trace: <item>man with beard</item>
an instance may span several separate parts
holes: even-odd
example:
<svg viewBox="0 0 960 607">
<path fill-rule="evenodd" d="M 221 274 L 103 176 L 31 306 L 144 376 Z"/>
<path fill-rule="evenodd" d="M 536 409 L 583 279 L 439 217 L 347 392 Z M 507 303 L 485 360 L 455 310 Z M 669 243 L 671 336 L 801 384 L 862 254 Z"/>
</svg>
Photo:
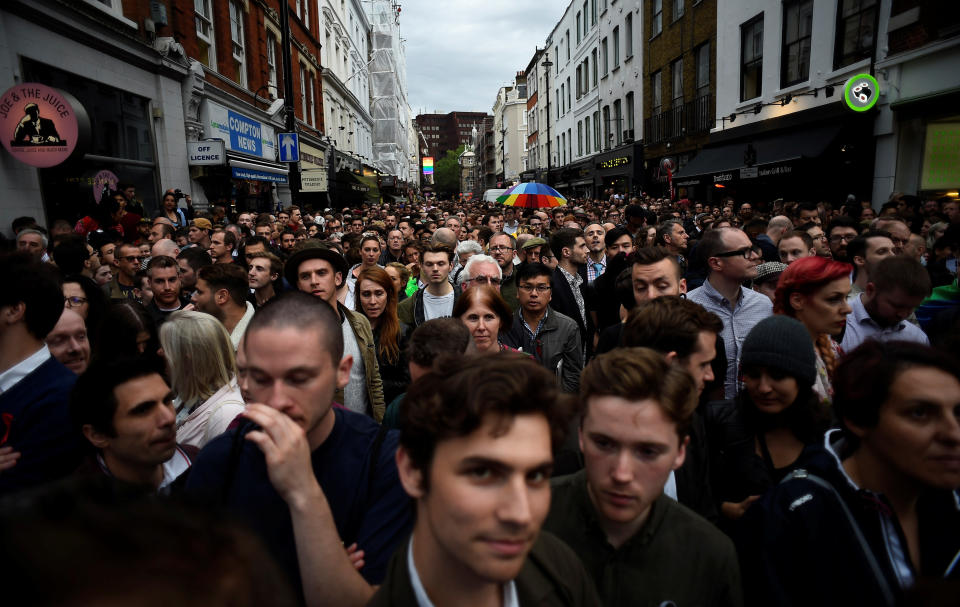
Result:
<svg viewBox="0 0 960 607">
<path fill-rule="evenodd" d="M 255 312 L 253 305 L 246 300 L 249 290 L 246 272 L 236 264 L 215 264 L 201 269 L 197 275 L 196 291 L 193 295 L 192 300 L 196 310 L 210 314 L 215 317 L 223 324 L 230 336 L 234 349 L 238 347 L 246 329 Z"/>
<path fill-rule="evenodd" d="M 842 215 L 833 218 L 826 231 L 826 233 L 831 254 L 834 260 L 852 263 L 847 251 L 849 243 L 859 235 L 858 223 L 852 217 Z"/>
<path fill-rule="evenodd" d="M 595 312 L 587 302 L 588 298 L 585 281 L 585 268 L 588 258 L 588 250 L 582 231 L 574 228 L 561 228 L 551 236 L 550 247 L 558 261 L 558 265 L 552 276 L 552 297 L 551 308 L 571 318 L 577 323 L 585 354 L 592 352 L 594 346 L 595 322 Z"/>
<path fill-rule="evenodd" d="M 201 268 L 212 265 L 212 260 L 208 252 L 196 247 L 192 247 L 181 250 L 176 256 L 177 263 L 180 269 L 181 289 L 182 297 L 189 300 L 191 299 L 196 287 L 197 277 L 197 273 Z"/>
<path fill-rule="evenodd" d="M 502 271 L 500 293 L 512 311 L 516 310 L 519 306 L 515 276 L 515 267 L 514 260 L 516 253 L 516 243 L 513 237 L 504 232 L 499 232 L 490 237 L 488 250 L 491 256 L 496 260 Z"/>
</svg>

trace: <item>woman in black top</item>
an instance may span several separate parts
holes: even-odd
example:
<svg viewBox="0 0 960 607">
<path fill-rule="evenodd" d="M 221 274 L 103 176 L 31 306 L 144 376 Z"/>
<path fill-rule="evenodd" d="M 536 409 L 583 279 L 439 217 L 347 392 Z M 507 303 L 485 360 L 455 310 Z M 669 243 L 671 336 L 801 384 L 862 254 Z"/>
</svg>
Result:
<svg viewBox="0 0 960 607">
<path fill-rule="evenodd" d="M 378 266 L 361 269 L 357 279 L 355 297 L 356 310 L 362 312 L 370 322 L 376 346 L 377 359 L 382 382 L 385 402 L 390 403 L 397 396 L 405 392 L 410 380 L 406 351 L 411 328 L 399 321 L 397 313 L 398 297 L 392 278 L 384 269 Z"/>
</svg>

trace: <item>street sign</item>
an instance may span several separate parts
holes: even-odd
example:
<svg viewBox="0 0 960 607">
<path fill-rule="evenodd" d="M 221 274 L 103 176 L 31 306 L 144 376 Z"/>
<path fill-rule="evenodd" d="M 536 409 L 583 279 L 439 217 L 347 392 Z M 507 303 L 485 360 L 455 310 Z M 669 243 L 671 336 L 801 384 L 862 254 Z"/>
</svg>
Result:
<svg viewBox="0 0 960 607">
<path fill-rule="evenodd" d="M 285 163 L 296 162 L 300 162 L 299 153 L 298 133 L 279 133 L 278 136 L 279 161 Z"/>
<path fill-rule="evenodd" d="M 844 100 L 848 107 L 854 111 L 861 112 L 869 110 L 876 104 L 879 98 L 879 87 L 876 79 L 869 74 L 858 74 L 847 81 L 844 87 Z"/>
<path fill-rule="evenodd" d="M 206 141 L 187 141 L 188 161 L 188 166 L 218 165 L 222 165 L 226 163 L 225 148 L 225 142 L 222 140 L 210 140 Z"/>
</svg>

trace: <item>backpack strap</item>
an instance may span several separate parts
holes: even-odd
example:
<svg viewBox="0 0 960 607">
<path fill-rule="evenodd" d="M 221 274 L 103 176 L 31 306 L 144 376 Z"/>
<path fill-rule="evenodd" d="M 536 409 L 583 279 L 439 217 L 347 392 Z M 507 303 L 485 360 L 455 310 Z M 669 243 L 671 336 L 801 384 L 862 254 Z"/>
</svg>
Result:
<svg viewBox="0 0 960 607">
<path fill-rule="evenodd" d="M 804 469 L 795 469 L 780 482 L 783 484 L 796 479 L 809 481 L 824 489 L 835 497 L 841 508 L 858 542 L 866 560 L 875 578 L 876 584 L 884 598 L 884 604 L 889 607 L 893 607 L 896 603 L 894 596 L 887 579 L 883 573 L 875 556 L 852 513 L 844 500 L 833 485 L 820 477 L 810 473 Z"/>
</svg>

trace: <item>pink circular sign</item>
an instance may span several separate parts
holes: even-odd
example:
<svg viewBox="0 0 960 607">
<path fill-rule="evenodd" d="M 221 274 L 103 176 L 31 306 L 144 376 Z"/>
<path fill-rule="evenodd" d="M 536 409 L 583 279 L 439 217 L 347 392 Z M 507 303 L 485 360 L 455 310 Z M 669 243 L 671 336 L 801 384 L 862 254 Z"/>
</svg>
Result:
<svg viewBox="0 0 960 607">
<path fill-rule="evenodd" d="M 0 137 L 6 150 L 16 159 L 32 166 L 42 168 L 55 166 L 65 161 L 76 148 L 78 135 L 78 123 L 76 111 L 59 90 L 40 83 L 22 83 L 9 88 L 0 98 Z"/>
</svg>

